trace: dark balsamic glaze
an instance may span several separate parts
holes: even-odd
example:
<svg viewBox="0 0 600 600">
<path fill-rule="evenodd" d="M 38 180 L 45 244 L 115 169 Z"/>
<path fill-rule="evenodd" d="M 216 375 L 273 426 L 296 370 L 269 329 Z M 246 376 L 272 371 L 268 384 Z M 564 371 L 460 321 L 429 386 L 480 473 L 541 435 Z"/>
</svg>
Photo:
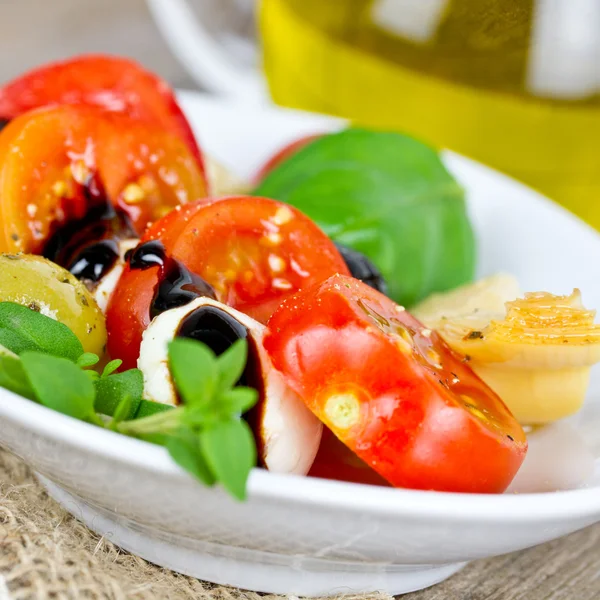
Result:
<svg viewBox="0 0 600 600">
<path fill-rule="evenodd" d="M 150 309 L 150 315 L 151 319 L 167 310 L 185 305 L 199 297 L 208 297 L 216 300 L 215 290 L 204 279 L 193 273 L 179 261 L 167 256 L 164 247 L 160 241 L 149 241 L 140 245 L 126 255 L 130 268 L 143 270 L 153 267 L 159 267 L 159 280 Z"/>
<path fill-rule="evenodd" d="M 135 235 L 123 213 L 117 213 L 107 198 L 102 185 L 96 177 L 90 176 L 80 189 L 86 206 L 84 217 L 77 219 L 67 219 L 66 223 L 56 230 L 46 243 L 43 252 L 45 257 L 66 268 L 80 279 L 96 283 L 112 268 L 119 256 L 117 240 Z"/>
<path fill-rule="evenodd" d="M 79 253 L 71 264 L 68 269 L 76 278 L 90 281 L 96 283 L 110 270 L 117 260 L 119 255 L 119 250 L 118 243 L 113 239 L 100 241 L 85 248 Z"/>
<path fill-rule="evenodd" d="M 1 131 L 9 124 L 10 120 L 0 118 L 0 131 Z"/>
<path fill-rule="evenodd" d="M 175 336 L 193 339 L 205 343 L 218 357 L 240 339 L 246 339 L 248 343 L 248 356 L 246 365 L 243 373 L 236 385 L 241 385 L 256 388 L 262 396 L 264 387 L 257 350 L 253 339 L 249 334 L 248 329 L 228 313 L 219 307 L 206 305 L 195 309 L 182 320 Z"/>
<path fill-rule="evenodd" d="M 163 244 L 157 240 L 143 243 L 132 249 L 127 251 L 125 258 L 129 263 L 130 268 L 134 270 L 144 270 L 156 266 L 163 267 L 166 259 L 166 253 Z"/>
<path fill-rule="evenodd" d="M 227 350 L 238 340 L 248 338 L 248 329 L 226 312 L 215 306 L 202 306 L 193 311 L 182 320 L 176 335 L 180 337 L 191 338 L 203 342 L 218 356 Z"/>
<path fill-rule="evenodd" d="M 345 246 L 336 242 L 335 245 L 342 256 L 350 272 L 353 277 L 362 281 L 371 287 L 386 295 L 387 293 L 387 284 L 376 266 L 365 256 L 361 253 L 351 248 Z"/>
</svg>

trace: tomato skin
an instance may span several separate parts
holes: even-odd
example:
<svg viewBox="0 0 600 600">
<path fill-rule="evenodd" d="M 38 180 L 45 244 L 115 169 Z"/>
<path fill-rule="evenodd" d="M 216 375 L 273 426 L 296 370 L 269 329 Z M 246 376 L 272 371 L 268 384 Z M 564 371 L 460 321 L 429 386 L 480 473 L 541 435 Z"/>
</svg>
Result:
<svg viewBox="0 0 600 600">
<path fill-rule="evenodd" d="M 329 429 L 367 464 L 394 486 L 430 490 L 481 493 L 499 493 L 507 488 L 524 459 L 527 443 L 522 429 L 497 395 L 474 374 L 462 357 L 452 351 L 435 332 L 426 329 L 406 311 L 378 292 L 350 277 L 334 276 L 325 282 L 290 297 L 270 318 L 264 345 L 275 365 L 285 376 L 287 382 Z"/>
<path fill-rule="evenodd" d="M 206 195 L 206 181 L 187 146 L 176 136 L 121 114 L 110 114 L 96 108 L 81 106 L 58 106 L 42 108 L 15 118 L 0 132 L 0 252 L 17 252 L 40 253 L 52 231 L 70 221 L 83 219 L 89 207 L 85 195 L 85 182 L 92 177 L 99 182 L 110 203 L 127 214 L 134 229 L 141 235 L 148 224 L 177 204 Z M 144 193 L 140 196 L 127 196 L 133 188 Z"/>
<path fill-rule="evenodd" d="M 103 55 L 84 55 L 73 59 L 48 64 L 22 75 L 0 88 L 0 119 L 12 119 L 30 110 L 50 105 L 63 104 L 96 106 L 110 112 L 123 113 L 135 119 L 154 124 L 158 128 L 172 133 L 184 141 L 195 158 L 200 169 L 204 172 L 202 155 L 190 126 L 178 104 L 170 87 L 166 82 L 129 59 Z"/>
<path fill-rule="evenodd" d="M 277 167 L 287 159 L 316 139 L 322 137 L 322 134 L 313 134 L 304 136 L 285 146 L 275 154 L 263 165 L 254 178 L 254 184 L 256 185 L 260 184 L 271 171 Z"/>
<path fill-rule="evenodd" d="M 107 348 L 109 355 L 113 358 L 120 358 L 123 362 L 123 369 L 136 368 L 143 333 L 150 323 L 150 307 L 154 296 L 157 283 L 157 276 L 156 269 L 140 270 L 132 270 L 127 264 L 109 301 L 106 314 L 106 324 L 108 336 Z"/>
<path fill-rule="evenodd" d="M 331 431 L 324 427 L 320 446 L 308 476 L 324 479 L 328 479 L 355 483 L 390 487 L 389 483 L 366 464 L 334 435 Z"/>
<path fill-rule="evenodd" d="M 202 200 L 183 206 L 164 217 L 147 230 L 141 241 L 159 240 L 164 247 L 166 255 L 206 281 L 215 289 L 217 299 L 264 323 L 284 299 L 305 286 L 311 286 L 337 273 L 348 273 L 345 263 L 335 246 L 313 222 L 293 207 L 265 198 L 245 196 L 235 196 L 218 199 Z M 159 266 L 142 271 L 127 266 L 122 275 L 112 296 L 107 310 L 108 347 L 111 356 L 122 359 L 126 367 L 135 366 L 143 332 L 150 322 L 150 305 L 160 277 Z"/>
</svg>

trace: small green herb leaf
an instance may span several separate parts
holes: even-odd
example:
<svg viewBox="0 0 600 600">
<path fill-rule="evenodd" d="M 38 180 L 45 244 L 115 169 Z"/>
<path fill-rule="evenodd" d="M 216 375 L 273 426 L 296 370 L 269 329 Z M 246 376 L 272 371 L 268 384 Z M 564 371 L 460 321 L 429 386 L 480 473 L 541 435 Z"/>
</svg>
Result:
<svg viewBox="0 0 600 600">
<path fill-rule="evenodd" d="M 119 359 L 117 359 L 110 361 L 104 368 L 104 369 L 102 373 L 102 377 L 107 377 L 111 375 L 113 373 L 121 366 L 123 361 Z"/>
<path fill-rule="evenodd" d="M 137 369 L 132 369 L 122 373 L 118 373 L 113 375 L 100 377 L 95 381 L 96 395 L 95 410 L 100 413 L 107 415 L 115 415 L 118 407 L 125 397 L 130 398 L 130 410 L 122 420 L 132 419 L 135 415 L 141 401 L 143 390 L 143 377 L 141 372 Z"/>
<path fill-rule="evenodd" d="M 0 386 L 20 395 L 30 399 L 34 399 L 35 395 L 30 385 L 26 375 L 23 369 L 21 361 L 17 358 L 6 356 L 0 356 Z"/>
<path fill-rule="evenodd" d="M 186 407 L 185 422 L 191 427 L 203 427 L 208 426 L 222 420 L 217 412 L 212 410 L 207 410 L 207 406 L 193 406 L 191 407 Z"/>
<path fill-rule="evenodd" d="M 182 338 L 176 338 L 169 345 L 169 358 L 171 371 L 177 388 L 186 404 L 199 406 L 208 405 L 211 401 L 216 390 L 219 374 L 217 362 L 213 353 L 207 346 L 194 340 Z"/>
<path fill-rule="evenodd" d="M 176 409 L 174 406 L 161 403 L 153 401 L 143 400 L 142 399 L 137 410 L 132 418 L 135 419 L 140 419 L 154 415 L 163 412 L 164 412 Z"/>
<path fill-rule="evenodd" d="M 253 435 L 247 423 L 242 420 L 229 420 L 231 421 L 220 422 L 202 432 L 200 438 L 200 443 L 204 458 L 217 479 L 237 499 L 242 500 L 246 499 L 246 485 L 249 474 L 256 462 L 256 449 Z"/>
<path fill-rule="evenodd" d="M 114 412 L 113 418 L 110 425 L 112 429 L 116 430 L 116 426 L 122 421 L 128 418 L 132 412 L 133 405 L 133 401 L 130 395 L 125 395 L 121 400 L 117 406 Z"/>
<path fill-rule="evenodd" d="M 94 382 L 96 382 L 100 377 L 99 372 L 98 374 L 95 370 L 88 369 L 84 371 L 89 378 Z M 79 364 L 78 367 L 79 365 L 81 369 L 81 367 Z"/>
<path fill-rule="evenodd" d="M 240 379 L 246 366 L 248 354 L 248 345 L 247 341 L 243 339 L 239 339 L 216 359 L 219 372 L 219 390 L 228 390 L 234 386 Z"/>
<path fill-rule="evenodd" d="M 96 420 L 94 409 L 95 392 L 93 383 L 86 373 L 69 360 L 48 355 L 37 352 L 26 352 L 21 355 L 22 366 L 39 402 L 46 406 L 64 414 L 83 420 Z"/>
<path fill-rule="evenodd" d="M 219 403 L 224 413 L 231 417 L 238 417 L 250 410 L 255 405 L 258 400 L 258 393 L 256 389 L 245 387 L 238 387 L 222 393 L 219 399 Z"/>
<path fill-rule="evenodd" d="M 204 458 L 201 452 L 199 438 L 191 429 L 185 428 L 181 428 L 176 434 L 168 437 L 166 443 L 166 447 L 174 461 L 187 471 L 206 485 L 211 487 L 215 482 L 215 478 Z"/>
<path fill-rule="evenodd" d="M 138 437 L 150 434 L 174 434 L 184 424 L 186 408 L 182 407 L 177 408 L 170 406 L 170 410 L 156 412 L 145 417 L 127 420 L 120 423 L 118 429 L 120 432 Z"/>
<path fill-rule="evenodd" d="M 81 368 L 85 368 L 90 367 L 95 365 L 99 362 L 99 358 L 96 354 L 85 352 L 77 359 L 76 364 Z"/>
<path fill-rule="evenodd" d="M 16 355 L 20 355 L 22 352 L 29 351 L 35 351 L 39 348 L 32 340 L 25 336 L 19 334 L 19 332 L 4 328 L 0 328 L 0 345 Z"/>
<path fill-rule="evenodd" d="M 54 356 L 61 357 L 75 361 L 83 354 L 83 348 L 79 340 L 66 325 L 21 305 L 10 302 L 0 302 L 0 330 L 6 330 L 18 334 L 19 339 L 18 344 L 24 344 L 23 340 L 27 340 L 27 347 L 22 346 L 18 351 L 5 344 L 1 339 L 0 343 L 17 354 L 33 350 Z M 14 336 L 13 341 L 18 339 Z"/>
</svg>

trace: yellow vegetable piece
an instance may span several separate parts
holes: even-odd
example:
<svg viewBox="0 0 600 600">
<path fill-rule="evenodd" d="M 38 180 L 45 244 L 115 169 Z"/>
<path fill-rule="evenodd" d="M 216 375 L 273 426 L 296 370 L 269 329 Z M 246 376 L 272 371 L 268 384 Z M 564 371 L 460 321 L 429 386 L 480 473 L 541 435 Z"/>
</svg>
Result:
<svg viewBox="0 0 600 600">
<path fill-rule="evenodd" d="M 520 422 L 524 424 L 544 424 L 573 414 L 581 408 L 588 387 L 591 366 L 600 361 L 600 326 L 594 323 L 595 312 L 583 307 L 579 290 L 575 290 L 570 296 L 557 296 L 545 292 L 529 293 L 522 298 L 506 303 L 503 313 L 488 309 L 485 304 L 464 314 L 444 310 L 443 296 L 437 299 L 437 316 L 429 309 L 424 313 L 418 306 L 415 313 L 427 326 L 437 330 L 452 348 L 468 357 L 473 370 L 497 392 Z M 490 294 L 489 306 L 498 301 L 498 295 Z M 450 292 L 450 304 L 456 305 L 456 292 Z M 469 288 L 463 288 L 461 294 L 469 295 Z M 473 292 L 481 294 L 481 281 L 478 289 Z"/>
<path fill-rule="evenodd" d="M 102 357 L 105 351 L 106 339 L 105 319 L 92 296 L 84 285 L 63 268 L 39 256 L 20 254 L 15 255 L 0 254 L 0 301 L 9 301 L 27 306 L 68 326 L 82 343 L 84 351 L 94 353 Z"/>
<path fill-rule="evenodd" d="M 517 279 L 513 275 L 501 273 L 459 287 L 446 292 L 433 294 L 411 309 L 412 313 L 425 323 L 443 320 L 452 320 L 468 316 L 481 317 L 486 314 L 491 315 L 502 315 L 505 311 L 505 303 L 519 297 L 521 293 Z"/>
</svg>

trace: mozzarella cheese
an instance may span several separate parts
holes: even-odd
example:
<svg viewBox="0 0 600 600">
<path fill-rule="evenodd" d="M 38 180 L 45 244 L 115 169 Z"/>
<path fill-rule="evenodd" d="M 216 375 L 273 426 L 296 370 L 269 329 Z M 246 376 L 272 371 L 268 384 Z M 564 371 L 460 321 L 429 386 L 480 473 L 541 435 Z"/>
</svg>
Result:
<svg viewBox="0 0 600 600">
<path fill-rule="evenodd" d="M 169 310 L 155 317 L 143 335 L 138 364 L 144 379 L 144 399 L 174 405 L 180 403 L 168 365 L 168 344 L 176 335 L 182 320 L 195 310 L 204 306 L 211 306 L 221 309 L 246 327 L 256 349 L 258 366 L 263 383 L 261 394 L 256 410 L 257 420 L 255 431 L 261 461 L 268 470 L 283 473 L 306 474 L 312 465 L 319 446 L 322 432 L 322 424 L 308 409 L 301 399 L 286 383 L 281 373 L 275 369 L 262 344 L 265 327 L 243 313 L 209 298 L 199 298 L 184 306 Z"/>
</svg>

